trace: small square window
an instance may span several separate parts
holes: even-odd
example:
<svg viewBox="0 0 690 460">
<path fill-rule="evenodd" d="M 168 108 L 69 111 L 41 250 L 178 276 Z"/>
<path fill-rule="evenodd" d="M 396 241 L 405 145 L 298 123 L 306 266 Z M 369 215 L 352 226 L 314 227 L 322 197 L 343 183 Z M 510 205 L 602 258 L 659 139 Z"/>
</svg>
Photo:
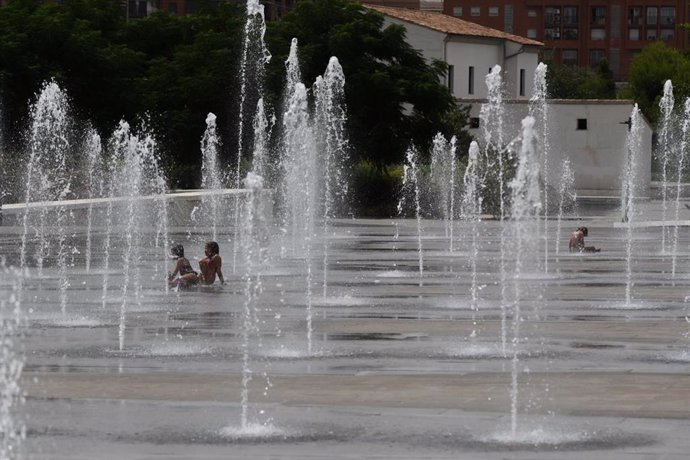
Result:
<svg viewBox="0 0 690 460">
<path fill-rule="evenodd" d="M 631 28 L 630 30 L 629 28 L 629 40 L 634 41 L 636 41 L 640 39 L 640 33 L 639 35 L 640 30 Z"/>
<path fill-rule="evenodd" d="M 499 10 L 499 8 L 497 7 L 489 7 L 489 16 L 498 16 Z"/>
<path fill-rule="evenodd" d="M 606 30 L 602 28 L 600 29 L 596 28 L 598 29 L 593 28 L 590 32 L 590 36 L 591 40 L 605 40 L 606 38 Z"/>
<path fill-rule="evenodd" d="M 477 6 L 473 6 L 472 8 L 471 6 L 471 16 L 476 17 L 480 16 L 481 10 L 481 8 Z"/>
<path fill-rule="evenodd" d="M 587 130 L 587 119 L 585 118 L 578 118 L 577 121 L 577 130 Z"/>
<path fill-rule="evenodd" d="M 533 38 L 531 39 L 537 38 L 537 29 L 528 29 L 527 32 L 527 38 Z"/>
<path fill-rule="evenodd" d="M 674 39 L 674 30 L 672 29 L 662 29 L 660 33 L 661 40 L 668 41 L 670 41 Z"/>
<path fill-rule="evenodd" d="M 476 117 L 471 117 L 469 120 L 469 128 L 472 129 L 478 129 L 480 126 L 480 118 Z"/>
<path fill-rule="evenodd" d="M 568 50 L 563 50 L 562 55 L 562 62 L 564 66 L 571 67 L 576 67 L 578 64 L 578 53 L 576 49 L 566 49 Z"/>
<path fill-rule="evenodd" d="M 532 8 L 533 9 L 528 9 L 528 17 L 537 17 L 537 10 Z"/>
<path fill-rule="evenodd" d="M 461 17 L 463 13 L 463 9 L 462 6 L 454 6 L 452 12 L 454 17 Z"/>
</svg>

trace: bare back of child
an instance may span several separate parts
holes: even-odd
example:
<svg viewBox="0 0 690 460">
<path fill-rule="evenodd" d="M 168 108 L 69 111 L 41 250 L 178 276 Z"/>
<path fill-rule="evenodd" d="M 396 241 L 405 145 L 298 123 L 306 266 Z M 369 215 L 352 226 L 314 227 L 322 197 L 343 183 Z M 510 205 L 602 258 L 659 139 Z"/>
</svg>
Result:
<svg viewBox="0 0 690 460">
<path fill-rule="evenodd" d="M 596 248 L 593 246 L 586 246 L 585 243 L 584 238 L 588 235 L 588 231 L 587 227 L 578 227 L 571 235 L 569 242 L 569 251 L 571 252 L 590 253 L 599 252 L 602 250 L 600 248 Z"/>
<path fill-rule="evenodd" d="M 217 276 L 221 284 L 224 284 L 224 277 L 222 271 L 222 259 L 219 253 L 219 248 L 218 243 L 214 241 L 211 241 L 206 243 L 204 250 L 205 253 L 205 257 L 199 260 L 200 274 L 201 284 L 210 285 L 215 282 Z"/>
</svg>

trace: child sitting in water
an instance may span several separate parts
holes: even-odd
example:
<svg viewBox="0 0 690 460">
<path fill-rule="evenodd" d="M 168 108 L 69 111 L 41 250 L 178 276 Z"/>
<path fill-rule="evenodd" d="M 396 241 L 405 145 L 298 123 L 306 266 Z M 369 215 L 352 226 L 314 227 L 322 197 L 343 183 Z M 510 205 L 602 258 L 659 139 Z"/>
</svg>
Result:
<svg viewBox="0 0 690 460">
<path fill-rule="evenodd" d="M 196 271 L 194 271 L 188 259 L 184 255 L 184 247 L 180 244 L 176 244 L 171 247 L 171 253 L 177 260 L 174 269 L 169 275 L 169 282 L 171 287 L 178 287 L 185 288 L 191 285 L 195 285 L 199 283 L 199 277 Z"/>
<path fill-rule="evenodd" d="M 597 248 L 593 246 L 585 246 L 584 236 L 585 238 L 588 234 L 588 230 L 587 227 L 578 227 L 572 234 L 569 243 L 569 252 L 600 252 L 601 249 Z"/>
<path fill-rule="evenodd" d="M 204 251 L 205 253 L 205 257 L 199 260 L 200 274 L 200 281 L 204 284 L 209 285 L 215 283 L 214 282 L 217 275 L 221 284 L 224 284 L 224 279 L 221 268 L 222 266 L 222 260 L 219 254 L 219 246 L 217 242 L 212 241 L 206 243 Z"/>
</svg>

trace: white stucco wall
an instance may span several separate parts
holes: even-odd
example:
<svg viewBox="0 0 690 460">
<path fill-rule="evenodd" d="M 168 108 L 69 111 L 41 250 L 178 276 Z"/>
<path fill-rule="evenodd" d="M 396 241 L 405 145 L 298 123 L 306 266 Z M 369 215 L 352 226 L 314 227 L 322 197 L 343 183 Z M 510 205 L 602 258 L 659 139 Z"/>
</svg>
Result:
<svg viewBox="0 0 690 460">
<path fill-rule="evenodd" d="M 503 67 L 504 71 L 503 77 L 506 89 L 507 97 L 517 99 L 529 99 L 533 91 L 534 76 L 536 68 L 539 63 L 538 49 L 531 47 L 523 47 L 515 43 L 510 42 L 506 42 L 506 56 Z M 525 69 L 525 88 L 524 95 L 520 96 L 520 70 Z"/>
<path fill-rule="evenodd" d="M 457 98 L 485 98 L 487 94 L 485 79 L 491 68 L 498 64 L 503 65 L 503 43 L 496 41 L 485 41 L 479 40 L 461 41 L 457 38 L 454 38 L 446 44 L 446 62 L 454 67 L 454 78 L 453 93 Z M 469 79 L 470 67 L 474 67 L 474 93 L 469 93 Z"/>
<path fill-rule="evenodd" d="M 428 60 L 434 59 L 445 60 L 444 47 L 444 41 L 446 34 L 424 27 L 419 26 L 406 21 L 400 20 L 384 15 L 384 28 L 391 24 L 395 24 L 405 26 L 406 32 L 407 42 L 414 48 L 422 52 L 423 56 Z"/>
<path fill-rule="evenodd" d="M 561 181 L 563 160 L 569 159 L 575 175 L 575 188 L 578 196 L 620 196 L 626 157 L 626 140 L 629 125 L 623 124 L 632 114 L 633 103 L 629 101 L 551 101 L 548 105 L 549 132 L 548 167 L 547 181 L 553 187 L 557 189 Z M 635 195 L 641 197 L 648 197 L 651 178 L 652 144 L 652 129 L 645 121 L 643 129 L 643 152 L 638 161 L 636 174 L 637 184 Z M 512 101 L 506 105 L 506 115 L 504 121 L 506 141 L 519 136 L 520 122 L 527 114 L 528 104 L 524 102 Z M 471 117 L 479 117 L 480 102 L 472 103 Z M 587 130 L 577 130 L 577 119 L 587 119 Z M 469 129 L 470 133 L 478 140 L 482 138 L 481 125 L 479 129 Z"/>
<path fill-rule="evenodd" d="M 453 66 L 453 94 L 458 98 L 485 98 L 487 94 L 485 77 L 492 67 L 498 64 L 504 69 L 504 77 L 507 98 L 519 98 L 519 69 L 526 69 L 525 100 L 531 95 L 535 69 L 538 64 L 538 49 L 534 47 L 523 47 L 519 44 L 502 39 L 449 35 L 418 25 L 384 15 L 384 27 L 393 24 L 405 26 L 407 33 L 407 41 L 414 48 L 420 51 L 427 60 L 438 59 L 445 61 L 448 65 Z M 469 93 L 469 68 L 474 67 L 474 93 Z"/>
</svg>

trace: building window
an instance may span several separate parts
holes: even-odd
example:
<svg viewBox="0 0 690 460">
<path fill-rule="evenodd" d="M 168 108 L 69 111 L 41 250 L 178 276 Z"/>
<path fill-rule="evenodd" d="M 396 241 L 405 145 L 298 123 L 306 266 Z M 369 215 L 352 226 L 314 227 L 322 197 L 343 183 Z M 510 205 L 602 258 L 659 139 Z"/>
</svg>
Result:
<svg viewBox="0 0 690 460">
<path fill-rule="evenodd" d="M 631 28 L 630 30 L 629 28 L 629 40 L 634 41 L 636 41 L 640 39 L 640 29 L 635 28 Z"/>
<path fill-rule="evenodd" d="M 628 25 L 633 26 L 640 26 L 642 23 L 642 7 L 630 7 L 629 10 L 628 21 Z"/>
<path fill-rule="evenodd" d="M 528 9 L 528 17 L 537 17 L 537 10 L 533 8 L 529 8 L 531 9 Z"/>
<path fill-rule="evenodd" d="M 597 68 L 601 60 L 605 59 L 605 52 L 604 50 L 600 50 L 594 49 L 596 50 L 590 50 L 590 67 L 593 68 Z"/>
<path fill-rule="evenodd" d="M 606 36 L 606 30 L 604 29 L 591 29 L 591 33 L 590 36 L 591 40 L 605 40 Z"/>
<path fill-rule="evenodd" d="M 560 28 L 548 28 L 544 29 L 544 39 L 547 40 L 560 40 Z"/>
<path fill-rule="evenodd" d="M 494 16 L 494 17 L 498 16 L 499 12 L 499 8 L 497 7 L 489 7 L 489 16 Z"/>
<path fill-rule="evenodd" d="M 578 28 L 565 28 L 563 32 L 563 38 L 566 40 L 577 40 L 579 37 L 579 32 Z"/>
<path fill-rule="evenodd" d="M 527 29 L 527 38 L 537 39 L 537 29 L 533 29 Z"/>
<path fill-rule="evenodd" d="M 655 41 L 658 39 L 657 30 L 655 29 L 648 29 L 646 33 L 647 40 L 650 41 Z"/>
<path fill-rule="evenodd" d="M 469 120 L 469 128 L 472 129 L 478 129 L 480 126 L 480 118 L 478 117 L 471 117 Z"/>
<path fill-rule="evenodd" d="M 468 73 L 468 94 L 473 95 L 474 93 L 474 68 L 473 66 L 469 66 Z"/>
<path fill-rule="evenodd" d="M 448 78 L 447 85 L 451 93 L 453 92 L 454 84 L 454 66 L 452 65 L 448 65 L 448 69 L 447 78 Z"/>
<path fill-rule="evenodd" d="M 674 29 L 662 29 L 660 32 L 660 36 L 661 40 L 666 41 L 670 41 L 674 40 Z"/>
<path fill-rule="evenodd" d="M 513 26 L 514 14 L 513 5 L 504 5 L 504 31 L 510 33 L 514 32 Z"/>
<path fill-rule="evenodd" d="M 560 17 L 561 12 L 560 8 L 556 7 L 546 7 L 545 10 L 545 14 L 544 18 L 546 27 L 560 26 L 561 22 L 561 15 Z"/>
<path fill-rule="evenodd" d="M 660 7 L 660 22 L 662 26 L 675 25 L 675 7 Z"/>
<path fill-rule="evenodd" d="M 454 8 L 453 6 L 452 12 L 453 16 L 457 17 L 461 17 L 463 13 L 463 9 L 462 6 L 455 6 Z"/>
<path fill-rule="evenodd" d="M 576 49 L 567 49 L 562 51 L 562 62 L 564 66 L 573 67 L 578 67 L 578 55 Z"/>
<path fill-rule="evenodd" d="M 476 17 L 480 16 L 481 12 L 481 8 L 477 6 L 473 6 L 472 8 L 471 6 L 471 16 Z"/>
<path fill-rule="evenodd" d="M 591 7 L 591 26 L 606 26 L 606 7 Z"/>
<path fill-rule="evenodd" d="M 621 38 L 622 22 L 622 10 L 620 5 L 611 5 L 610 10 L 609 31 L 611 39 L 615 39 L 617 40 Z"/>
<path fill-rule="evenodd" d="M 611 48 L 609 54 L 609 58 L 608 60 L 610 68 L 614 74 L 620 73 L 621 50 L 616 48 Z"/>
<path fill-rule="evenodd" d="M 177 3 L 175 2 L 169 2 L 168 5 L 168 12 L 173 15 L 177 15 Z"/>
<path fill-rule="evenodd" d="M 526 74 L 525 69 L 520 69 L 519 76 L 519 95 L 521 96 L 525 96 L 525 82 Z"/>
<path fill-rule="evenodd" d="M 564 25 L 569 26 L 578 26 L 579 24 L 578 11 L 578 7 L 563 7 L 563 19 Z"/>
<path fill-rule="evenodd" d="M 587 130 L 587 119 L 585 118 L 578 118 L 577 121 L 577 130 Z"/>
<path fill-rule="evenodd" d="M 646 24 L 649 26 L 655 26 L 657 23 L 657 7 L 648 7 L 647 10 L 647 15 Z"/>
</svg>

